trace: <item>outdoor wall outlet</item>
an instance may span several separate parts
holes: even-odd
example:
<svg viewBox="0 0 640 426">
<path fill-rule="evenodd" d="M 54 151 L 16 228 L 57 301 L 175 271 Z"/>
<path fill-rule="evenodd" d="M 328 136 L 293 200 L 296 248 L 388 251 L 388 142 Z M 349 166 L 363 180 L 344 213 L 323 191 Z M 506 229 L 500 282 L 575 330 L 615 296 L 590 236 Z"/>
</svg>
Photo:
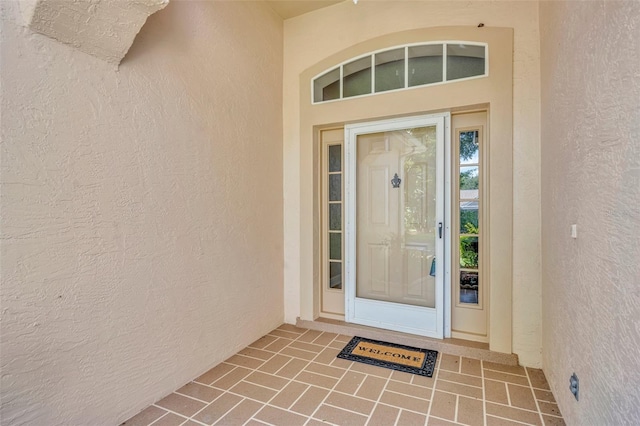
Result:
<svg viewBox="0 0 640 426">
<path fill-rule="evenodd" d="M 574 372 L 573 374 L 570 378 L 570 386 L 569 388 L 573 395 L 575 396 L 576 400 L 579 400 L 579 380 L 576 374 Z"/>
<path fill-rule="evenodd" d="M 577 224 L 572 224 L 571 227 L 571 237 L 573 238 L 577 238 Z"/>
</svg>

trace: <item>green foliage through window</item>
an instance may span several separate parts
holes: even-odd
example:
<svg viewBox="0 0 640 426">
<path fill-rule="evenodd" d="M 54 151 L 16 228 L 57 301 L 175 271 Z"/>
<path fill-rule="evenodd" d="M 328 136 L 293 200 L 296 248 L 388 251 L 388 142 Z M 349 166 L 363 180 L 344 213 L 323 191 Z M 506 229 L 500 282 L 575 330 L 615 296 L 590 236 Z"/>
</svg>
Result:
<svg viewBox="0 0 640 426">
<path fill-rule="evenodd" d="M 460 266 L 463 268 L 467 268 L 478 269 L 478 237 L 460 237 Z"/>
<path fill-rule="evenodd" d="M 474 234 L 478 234 L 477 229 L 478 231 L 478 209 L 474 210 L 460 210 L 460 223 L 461 227 L 460 232 L 462 234 L 469 233 Z M 470 226 L 477 230 L 475 232 L 469 232 L 468 230 Z"/>
<path fill-rule="evenodd" d="M 460 172 L 460 190 L 469 190 L 478 189 L 479 181 L 477 173 L 477 169 L 471 169 L 471 170 Z"/>
<path fill-rule="evenodd" d="M 478 131 L 470 131 L 466 132 L 460 132 L 460 157 L 464 160 L 471 160 L 478 151 L 477 135 Z"/>
</svg>

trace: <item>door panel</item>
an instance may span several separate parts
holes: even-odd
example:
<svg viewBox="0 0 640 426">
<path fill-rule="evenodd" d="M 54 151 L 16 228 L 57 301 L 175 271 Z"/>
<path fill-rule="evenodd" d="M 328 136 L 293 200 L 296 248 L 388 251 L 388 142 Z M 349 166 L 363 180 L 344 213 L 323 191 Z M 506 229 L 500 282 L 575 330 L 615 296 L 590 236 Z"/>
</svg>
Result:
<svg viewBox="0 0 640 426">
<path fill-rule="evenodd" d="M 408 248 L 405 258 L 404 277 L 404 284 L 406 287 L 405 303 L 410 304 L 418 304 L 430 307 L 435 307 L 435 277 L 429 275 L 432 256 L 425 256 L 424 251 L 420 250 L 416 250 Z"/>
<path fill-rule="evenodd" d="M 380 298 L 387 299 L 390 295 L 389 264 L 389 254 L 387 245 L 375 244 L 369 244 L 367 249 L 363 255 L 363 260 L 362 281 L 368 283 L 368 287 L 358 289 L 359 297 Z"/>
<path fill-rule="evenodd" d="M 370 225 L 381 227 L 389 227 L 389 192 L 386 184 L 389 179 L 389 168 L 385 166 L 373 166 L 368 171 L 368 182 L 364 185 L 370 188 L 378 188 L 381 190 L 367 194 L 369 201 L 366 205 L 367 207 L 364 213 L 367 217 L 367 220 Z"/>
<path fill-rule="evenodd" d="M 443 280 L 442 265 L 437 265 L 436 258 L 442 258 L 443 241 L 437 233 L 437 223 L 442 222 L 444 213 L 443 189 L 444 139 L 445 115 L 438 115 L 352 125 L 345 128 L 345 156 L 348 170 L 345 177 L 345 211 L 347 219 L 345 265 L 347 293 L 347 321 L 442 338 L 443 310 Z"/>
</svg>

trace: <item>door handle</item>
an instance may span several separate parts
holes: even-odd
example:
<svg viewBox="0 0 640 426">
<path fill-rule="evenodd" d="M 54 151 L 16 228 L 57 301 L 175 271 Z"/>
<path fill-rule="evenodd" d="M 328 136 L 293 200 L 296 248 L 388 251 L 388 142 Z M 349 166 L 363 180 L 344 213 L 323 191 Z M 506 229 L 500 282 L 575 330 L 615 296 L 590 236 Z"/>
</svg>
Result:
<svg viewBox="0 0 640 426">
<path fill-rule="evenodd" d="M 441 223 L 440 221 L 438 224 L 438 234 L 440 239 L 442 239 L 443 225 L 442 221 Z"/>
</svg>

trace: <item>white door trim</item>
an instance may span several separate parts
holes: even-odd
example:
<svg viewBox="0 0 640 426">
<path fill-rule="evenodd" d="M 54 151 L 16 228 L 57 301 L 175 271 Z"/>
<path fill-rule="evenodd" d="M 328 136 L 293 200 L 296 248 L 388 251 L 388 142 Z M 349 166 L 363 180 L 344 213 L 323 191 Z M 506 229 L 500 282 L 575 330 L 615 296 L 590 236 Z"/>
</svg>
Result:
<svg viewBox="0 0 640 426">
<path fill-rule="evenodd" d="M 444 322 L 444 338 L 452 338 L 451 321 L 451 289 L 452 275 L 451 258 L 453 249 L 451 245 L 452 239 L 452 228 L 451 224 L 452 220 L 452 170 L 451 125 L 451 115 L 448 111 L 444 116 L 444 183 L 444 233 L 445 237 L 444 244 Z"/>
<path fill-rule="evenodd" d="M 345 126 L 344 153 L 344 207 L 345 233 L 344 252 L 345 292 L 345 321 L 383 328 L 436 338 L 450 337 L 451 294 L 450 274 L 450 248 L 444 245 L 450 241 L 451 227 L 449 223 L 451 209 L 450 166 L 450 113 L 442 113 L 351 124 Z M 444 223 L 443 236 L 436 245 L 436 259 L 442 259 L 436 269 L 436 281 L 435 308 L 421 308 L 403 305 L 402 316 L 410 323 L 419 324 L 425 320 L 435 322 L 434 326 L 425 328 L 401 327 L 395 326 L 385 321 L 388 303 L 358 298 L 356 305 L 356 173 L 357 156 L 355 147 L 357 135 L 362 134 L 406 129 L 412 127 L 420 127 L 436 124 L 437 141 L 444 141 L 438 144 L 436 153 L 438 184 L 436 191 L 436 220 L 433 224 L 437 231 L 438 223 Z M 361 314 L 370 319 L 372 315 L 377 320 L 363 319 Z"/>
</svg>

